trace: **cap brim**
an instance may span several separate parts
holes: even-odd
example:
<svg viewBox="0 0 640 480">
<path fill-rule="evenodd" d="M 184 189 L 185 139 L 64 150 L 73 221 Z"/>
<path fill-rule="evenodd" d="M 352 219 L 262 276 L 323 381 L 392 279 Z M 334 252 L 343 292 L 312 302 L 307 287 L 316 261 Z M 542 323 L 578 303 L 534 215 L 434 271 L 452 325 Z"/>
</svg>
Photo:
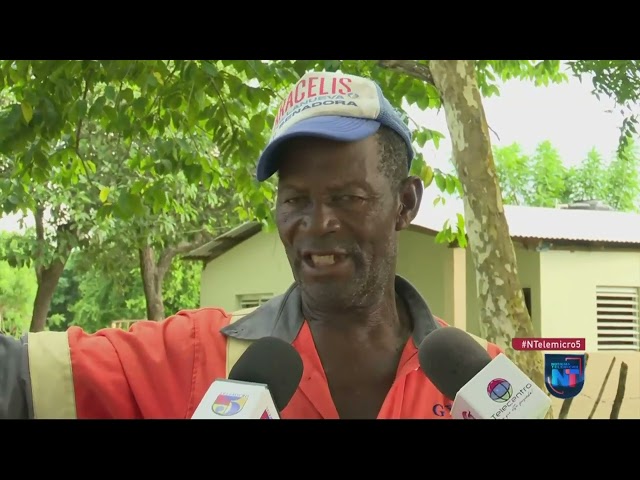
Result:
<svg viewBox="0 0 640 480">
<path fill-rule="evenodd" d="M 262 153 L 257 163 L 257 180 L 263 181 L 269 178 L 278 170 L 277 159 L 274 153 L 284 142 L 293 138 L 308 137 L 323 138 L 338 141 L 352 142 L 361 140 L 370 136 L 377 132 L 381 125 L 378 121 L 367 119 L 339 116 L 319 116 L 300 121 L 287 130 L 284 134 L 278 137 L 269 144 Z"/>
</svg>

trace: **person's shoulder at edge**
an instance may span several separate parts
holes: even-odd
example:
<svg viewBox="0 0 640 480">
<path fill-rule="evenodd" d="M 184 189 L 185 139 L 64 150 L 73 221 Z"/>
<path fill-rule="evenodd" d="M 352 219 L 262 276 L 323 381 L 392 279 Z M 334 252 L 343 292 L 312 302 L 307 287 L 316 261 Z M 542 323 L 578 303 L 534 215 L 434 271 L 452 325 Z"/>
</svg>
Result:
<svg viewBox="0 0 640 480">
<path fill-rule="evenodd" d="M 118 342 L 138 342 L 140 338 L 151 336 L 155 337 L 162 336 L 172 339 L 183 341 L 186 337 L 195 338 L 201 334 L 209 334 L 217 332 L 222 336 L 220 329 L 227 325 L 232 317 L 232 313 L 217 307 L 202 307 L 191 309 L 183 309 L 159 321 L 147 320 L 139 320 L 132 323 L 128 329 L 108 327 L 92 332 L 88 332 L 81 327 L 75 326 L 69 327 L 67 333 L 71 341 L 105 338 Z"/>
<path fill-rule="evenodd" d="M 140 320 L 133 323 L 127 330 L 109 327 L 90 333 L 80 327 L 72 326 L 67 330 L 72 356 L 80 351 L 88 355 L 94 350 L 114 349 L 119 351 L 119 357 L 123 359 L 122 355 L 149 356 L 151 360 L 157 361 L 161 352 L 172 360 L 176 360 L 180 357 L 192 359 L 198 352 L 201 343 L 205 342 L 209 351 L 216 348 L 216 344 L 223 346 L 227 343 L 220 330 L 229 323 L 232 314 L 224 309 L 215 307 L 202 307 L 193 309 L 182 309 L 160 321 Z"/>
<path fill-rule="evenodd" d="M 491 342 L 487 342 L 487 351 L 491 358 L 494 358 L 500 354 L 504 352 L 499 346 Z M 435 320 L 443 327 L 447 327 L 451 326 L 447 322 L 440 318 L 434 315 Z"/>
<path fill-rule="evenodd" d="M 195 391 L 204 369 L 224 375 L 226 355 L 226 340 L 220 329 L 229 324 L 232 314 L 221 308 L 204 307 L 195 309 L 184 309 L 160 321 L 143 320 L 133 323 L 129 329 L 105 328 L 91 334 L 78 327 L 70 327 L 67 331 L 78 413 L 82 417 L 105 418 L 161 418 L 165 417 L 182 418 L 194 409 L 198 400 Z"/>
</svg>

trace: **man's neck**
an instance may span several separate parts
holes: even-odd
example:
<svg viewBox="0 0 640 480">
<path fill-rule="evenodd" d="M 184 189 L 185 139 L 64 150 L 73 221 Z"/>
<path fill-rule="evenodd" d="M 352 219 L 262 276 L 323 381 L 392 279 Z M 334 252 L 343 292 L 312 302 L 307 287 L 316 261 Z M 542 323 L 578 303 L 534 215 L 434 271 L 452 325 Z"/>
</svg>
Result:
<svg viewBox="0 0 640 480">
<path fill-rule="evenodd" d="M 412 330 L 412 321 L 404 303 L 397 295 L 394 288 L 390 286 L 385 292 L 370 303 L 366 305 L 339 310 L 335 309 L 328 311 L 314 305 L 310 302 L 305 302 L 304 294 L 302 300 L 302 307 L 305 318 L 309 323 L 312 331 L 320 331 L 337 334 L 349 341 L 382 344 L 394 343 L 399 340 L 405 342 Z"/>
</svg>

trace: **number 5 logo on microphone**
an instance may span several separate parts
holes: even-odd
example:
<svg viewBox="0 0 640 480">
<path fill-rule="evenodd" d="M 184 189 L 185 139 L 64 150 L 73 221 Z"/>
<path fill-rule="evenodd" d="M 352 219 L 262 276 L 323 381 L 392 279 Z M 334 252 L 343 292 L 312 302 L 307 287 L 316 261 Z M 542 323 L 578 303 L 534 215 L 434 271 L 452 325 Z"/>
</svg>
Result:
<svg viewBox="0 0 640 480">
<path fill-rule="evenodd" d="M 244 394 L 219 394 L 217 397 L 212 406 L 212 411 L 216 414 L 222 416 L 232 416 L 240 412 L 245 405 L 248 399 L 248 395 Z"/>
</svg>

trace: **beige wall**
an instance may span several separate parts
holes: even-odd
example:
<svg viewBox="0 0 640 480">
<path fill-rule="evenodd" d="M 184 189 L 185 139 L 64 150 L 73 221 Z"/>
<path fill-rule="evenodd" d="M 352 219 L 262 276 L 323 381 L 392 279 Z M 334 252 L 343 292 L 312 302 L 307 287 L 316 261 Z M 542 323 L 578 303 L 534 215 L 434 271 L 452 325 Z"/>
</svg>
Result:
<svg viewBox="0 0 640 480">
<path fill-rule="evenodd" d="M 640 287 L 640 252 L 582 251 L 551 251 L 542 252 L 540 256 L 541 274 L 542 322 L 542 337 L 586 337 L 586 351 L 592 352 L 597 350 L 596 310 L 596 286 L 621 286 Z"/>
<path fill-rule="evenodd" d="M 264 294 L 277 295 L 284 292 L 292 283 L 293 279 L 285 253 L 277 234 L 260 232 L 219 257 L 208 263 L 203 271 L 201 283 L 201 306 L 209 306 L 222 307 L 228 311 L 232 311 L 239 308 L 237 295 L 244 294 Z"/>
<path fill-rule="evenodd" d="M 445 284 L 442 280 L 446 262 L 447 246 L 435 243 L 434 237 L 415 231 L 405 230 L 400 233 L 399 250 L 397 264 L 397 273 L 411 282 L 425 298 L 433 314 L 444 319 L 446 313 L 445 296 Z"/>
</svg>

